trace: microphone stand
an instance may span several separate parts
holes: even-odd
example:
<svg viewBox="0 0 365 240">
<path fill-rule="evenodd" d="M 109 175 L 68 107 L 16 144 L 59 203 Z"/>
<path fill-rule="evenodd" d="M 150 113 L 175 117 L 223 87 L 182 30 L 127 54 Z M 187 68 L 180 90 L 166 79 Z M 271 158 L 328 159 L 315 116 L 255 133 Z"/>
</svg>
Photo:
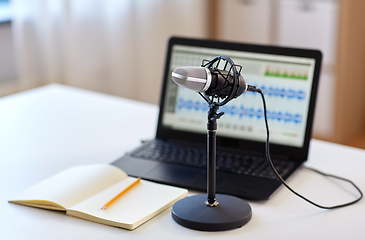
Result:
<svg viewBox="0 0 365 240">
<path fill-rule="evenodd" d="M 238 89 L 240 83 L 236 66 L 231 59 L 223 56 L 219 56 L 205 64 L 203 59 L 202 66 L 213 69 L 222 77 L 227 81 L 223 84 L 222 89 L 215 93 L 209 93 L 210 98 L 200 92 L 198 92 L 209 105 L 207 129 L 207 195 L 203 194 L 194 195 L 180 200 L 173 205 L 172 210 L 172 218 L 179 224 L 188 228 L 205 231 L 220 231 L 238 228 L 249 222 L 252 216 L 252 211 L 250 205 L 245 201 L 239 198 L 233 196 L 222 194 L 216 194 L 216 141 L 217 121 L 225 112 L 216 113 L 219 107 L 227 103 L 237 95 Z M 226 71 L 229 66 L 229 72 L 223 73 L 217 69 L 221 60 L 226 62 L 222 71 Z M 233 82 L 227 85 L 229 74 L 227 73 L 232 73 L 233 78 Z M 230 85 L 232 91 L 225 93 L 224 89 Z M 218 101 L 221 96 L 225 97 L 222 101 Z"/>
</svg>

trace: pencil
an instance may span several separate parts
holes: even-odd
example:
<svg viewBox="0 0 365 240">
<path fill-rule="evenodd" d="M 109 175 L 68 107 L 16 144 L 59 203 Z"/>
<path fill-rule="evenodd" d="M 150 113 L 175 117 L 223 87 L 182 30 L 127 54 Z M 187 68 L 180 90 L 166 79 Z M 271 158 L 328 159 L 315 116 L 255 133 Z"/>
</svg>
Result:
<svg viewBox="0 0 365 240">
<path fill-rule="evenodd" d="M 112 199 L 105 204 L 101 209 L 102 210 L 107 208 L 108 207 L 120 197 L 132 188 L 138 183 L 139 183 L 141 179 L 139 178 L 138 177 L 135 181 L 122 191 Z"/>
</svg>

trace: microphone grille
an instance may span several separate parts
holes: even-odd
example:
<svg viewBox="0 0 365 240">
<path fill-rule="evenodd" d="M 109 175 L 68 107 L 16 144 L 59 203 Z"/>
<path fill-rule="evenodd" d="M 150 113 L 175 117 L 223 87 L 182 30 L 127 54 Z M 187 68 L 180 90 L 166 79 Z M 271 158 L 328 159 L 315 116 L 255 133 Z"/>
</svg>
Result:
<svg viewBox="0 0 365 240">
<path fill-rule="evenodd" d="M 180 85 L 195 91 L 199 91 L 203 90 L 207 81 L 207 74 L 204 68 L 200 67 L 194 67 L 188 66 L 190 67 L 180 67 L 175 69 L 172 74 L 172 78 L 174 82 Z"/>
<path fill-rule="evenodd" d="M 188 66 L 190 67 L 180 67 L 175 69 L 174 72 L 183 76 L 188 77 L 200 79 L 207 79 L 206 72 L 202 67 L 192 67 Z"/>
</svg>

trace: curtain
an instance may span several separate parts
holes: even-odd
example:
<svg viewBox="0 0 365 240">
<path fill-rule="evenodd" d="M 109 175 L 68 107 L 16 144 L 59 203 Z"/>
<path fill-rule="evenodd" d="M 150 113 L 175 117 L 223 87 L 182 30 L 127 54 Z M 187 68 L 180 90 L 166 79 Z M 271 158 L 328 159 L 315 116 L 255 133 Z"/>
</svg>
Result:
<svg viewBox="0 0 365 240">
<path fill-rule="evenodd" d="M 159 97 L 167 43 L 168 37 L 172 35 L 203 38 L 208 36 L 208 23 L 207 8 L 208 0 L 62 0 L 13 0 L 14 16 L 13 25 L 19 81 L 24 85 L 32 86 L 37 84 L 60 83 L 154 103 L 158 102 Z"/>
</svg>

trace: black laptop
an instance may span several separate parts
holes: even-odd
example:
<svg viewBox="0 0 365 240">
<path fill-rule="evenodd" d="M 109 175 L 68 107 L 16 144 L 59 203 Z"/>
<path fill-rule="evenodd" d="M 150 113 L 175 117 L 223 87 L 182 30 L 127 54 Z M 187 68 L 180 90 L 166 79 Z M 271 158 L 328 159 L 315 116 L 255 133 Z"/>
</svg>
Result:
<svg viewBox="0 0 365 240">
<path fill-rule="evenodd" d="M 206 191 L 206 165 L 207 115 L 208 105 L 198 93 L 177 85 L 172 81 L 171 74 L 175 68 L 183 66 L 200 66 L 203 60 L 210 60 L 219 55 L 230 57 L 235 64 L 243 66 L 241 73 L 248 84 L 256 86 L 263 90 L 267 103 L 267 113 L 270 130 L 270 150 L 274 165 L 285 180 L 307 160 L 322 56 L 320 51 L 247 44 L 173 37 L 169 40 L 160 103 L 160 110 L 156 135 L 155 139 L 145 142 L 139 147 L 112 163 L 131 175 L 154 181 L 202 191 Z M 245 92 L 218 110 L 226 113 L 218 120 L 217 139 L 217 163 L 216 188 L 217 192 L 255 200 L 264 200 L 269 198 L 281 184 L 265 160 L 265 143 L 266 135 L 261 96 L 257 93 Z"/>
</svg>

